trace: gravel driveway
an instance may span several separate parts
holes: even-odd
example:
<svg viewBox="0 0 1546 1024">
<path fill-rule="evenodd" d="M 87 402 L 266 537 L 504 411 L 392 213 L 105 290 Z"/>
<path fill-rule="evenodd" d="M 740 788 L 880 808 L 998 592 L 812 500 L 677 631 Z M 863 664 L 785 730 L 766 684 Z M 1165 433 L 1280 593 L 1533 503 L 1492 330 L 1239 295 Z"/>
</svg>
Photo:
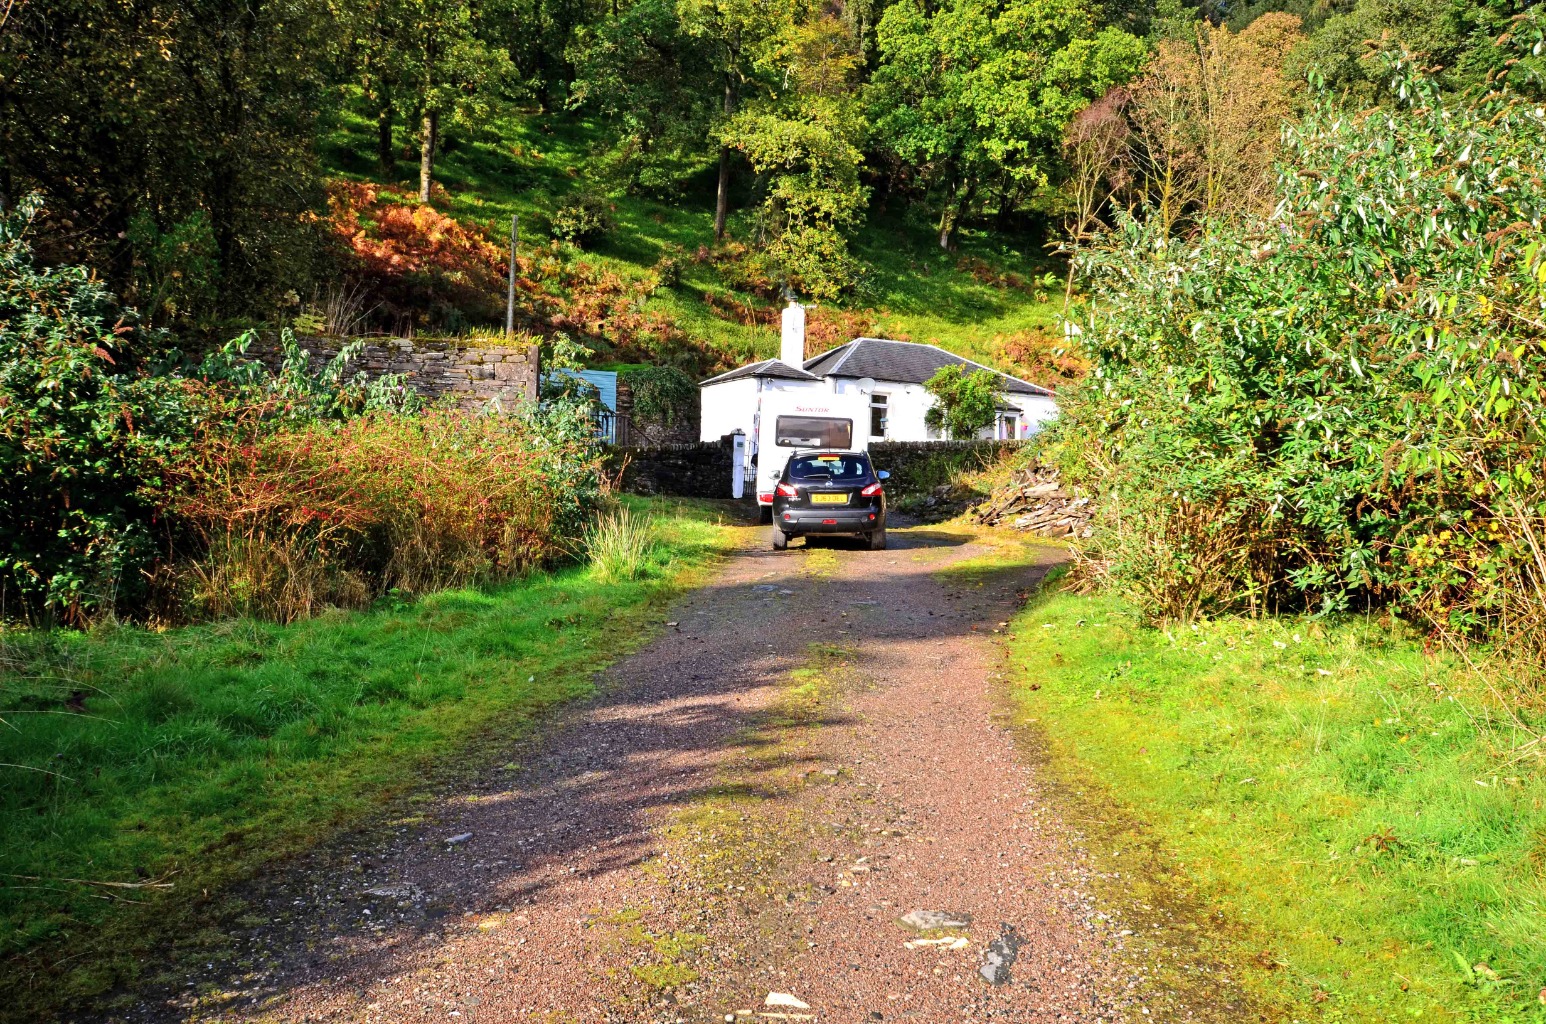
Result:
<svg viewBox="0 0 1546 1024">
<path fill-rule="evenodd" d="M 967 576 L 949 567 L 992 552 L 968 534 L 917 528 L 891 532 L 892 550 L 874 553 L 838 540 L 775 555 L 759 535 L 706 586 L 679 602 L 662 637 L 610 670 L 597 698 L 566 712 L 467 783 L 419 796 L 414 813 L 352 833 L 250 885 L 243 912 L 212 929 L 210 960 L 181 957 L 174 982 L 128 1000 L 112 1021 L 760 1021 L 1098 1021 L 1144 1012 L 1116 953 L 1122 939 L 1088 897 L 1082 859 L 1000 716 L 1003 655 L 994 632 L 1058 557 L 1049 546 L 1043 564 Z"/>
</svg>

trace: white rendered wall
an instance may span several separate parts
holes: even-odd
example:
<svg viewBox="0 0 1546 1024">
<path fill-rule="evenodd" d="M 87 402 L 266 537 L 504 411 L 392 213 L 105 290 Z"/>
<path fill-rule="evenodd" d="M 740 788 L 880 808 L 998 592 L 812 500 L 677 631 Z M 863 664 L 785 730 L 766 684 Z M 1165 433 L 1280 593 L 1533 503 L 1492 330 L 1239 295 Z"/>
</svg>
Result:
<svg viewBox="0 0 1546 1024">
<path fill-rule="evenodd" d="M 887 396 L 887 427 L 885 439 L 893 441 L 918 441 L 940 439 L 939 435 L 931 435 L 924 423 L 925 414 L 933 404 L 933 396 L 921 385 L 890 381 L 877 380 L 871 394 Z M 838 393 L 857 393 L 857 380 L 831 378 L 833 390 Z"/>
<path fill-rule="evenodd" d="M 758 389 L 758 380 L 754 378 L 742 378 L 731 381 L 700 387 L 700 441 L 715 441 L 739 428 L 750 437 Z"/>
<path fill-rule="evenodd" d="M 858 393 L 857 380 L 832 377 L 820 382 L 783 380 L 772 378 L 743 378 L 701 388 L 701 441 L 714 441 L 738 428 L 752 437 L 760 390 L 790 391 L 812 389 L 828 389 L 839 394 Z M 886 440 L 909 442 L 944 439 L 941 433 L 928 431 L 924 416 L 934 403 L 933 397 L 922 385 L 876 380 L 872 393 L 887 395 L 888 414 Z M 1030 437 L 1046 422 L 1058 415 L 1055 400 L 1046 396 L 1007 394 L 1003 405 L 1021 410 L 1019 438 Z M 979 435 L 984 438 L 995 437 L 993 428 L 987 428 Z"/>
<path fill-rule="evenodd" d="M 1019 439 L 1027 438 L 1035 434 L 1048 422 L 1058 416 L 1058 409 L 1054 398 L 1047 396 L 1014 394 L 1005 396 L 1006 400 L 1005 405 L 1018 408 L 1021 412 Z"/>
</svg>

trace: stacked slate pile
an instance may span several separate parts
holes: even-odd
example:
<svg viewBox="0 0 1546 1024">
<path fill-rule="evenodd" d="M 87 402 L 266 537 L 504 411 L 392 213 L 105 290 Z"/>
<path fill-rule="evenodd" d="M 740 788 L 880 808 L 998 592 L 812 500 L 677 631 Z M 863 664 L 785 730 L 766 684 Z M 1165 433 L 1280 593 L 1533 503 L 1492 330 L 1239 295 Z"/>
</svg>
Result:
<svg viewBox="0 0 1546 1024">
<path fill-rule="evenodd" d="M 1090 537 L 1091 499 L 1071 496 L 1062 489 L 1056 469 L 1035 464 L 1028 468 L 1014 471 L 1009 482 L 971 511 L 971 519 L 986 525 L 1001 525 L 1047 537 Z"/>
</svg>

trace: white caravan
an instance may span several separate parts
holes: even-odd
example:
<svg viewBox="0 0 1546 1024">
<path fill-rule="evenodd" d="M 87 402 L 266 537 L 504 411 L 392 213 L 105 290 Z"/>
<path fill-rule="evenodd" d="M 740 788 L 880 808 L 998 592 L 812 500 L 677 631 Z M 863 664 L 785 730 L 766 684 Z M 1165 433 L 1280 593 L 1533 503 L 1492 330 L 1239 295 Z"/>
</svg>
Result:
<svg viewBox="0 0 1546 1024">
<path fill-rule="evenodd" d="M 755 415 L 748 458 L 755 469 L 755 489 L 759 505 L 770 512 L 775 488 L 789 458 L 796 450 L 819 448 L 841 451 L 866 451 L 869 443 L 870 398 L 862 394 L 836 394 L 812 388 L 798 390 L 761 392 Z"/>
</svg>

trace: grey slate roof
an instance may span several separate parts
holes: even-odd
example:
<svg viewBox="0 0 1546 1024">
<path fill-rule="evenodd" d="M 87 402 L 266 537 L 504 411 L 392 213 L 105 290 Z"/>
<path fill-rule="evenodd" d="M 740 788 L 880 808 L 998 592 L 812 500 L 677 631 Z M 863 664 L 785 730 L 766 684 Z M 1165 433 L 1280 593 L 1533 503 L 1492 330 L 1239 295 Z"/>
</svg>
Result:
<svg viewBox="0 0 1546 1024">
<path fill-rule="evenodd" d="M 700 386 L 721 383 L 748 377 L 768 377 L 782 379 L 816 381 L 820 377 L 775 359 L 771 359 L 740 367 L 701 382 Z"/>
<path fill-rule="evenodd" d="M 1002 390 L 1008 393 L 1051 396 L 1050 390 L 992 369 L 932 345 L 873 338 L 859 338 L 804 362 L 805 370 L 820 377 L 865 378 L 903 383 L 924 384 L 941 367 L 960 364 L 972 369 L 986 369 L 1002 378 Z"/>
</svg>

